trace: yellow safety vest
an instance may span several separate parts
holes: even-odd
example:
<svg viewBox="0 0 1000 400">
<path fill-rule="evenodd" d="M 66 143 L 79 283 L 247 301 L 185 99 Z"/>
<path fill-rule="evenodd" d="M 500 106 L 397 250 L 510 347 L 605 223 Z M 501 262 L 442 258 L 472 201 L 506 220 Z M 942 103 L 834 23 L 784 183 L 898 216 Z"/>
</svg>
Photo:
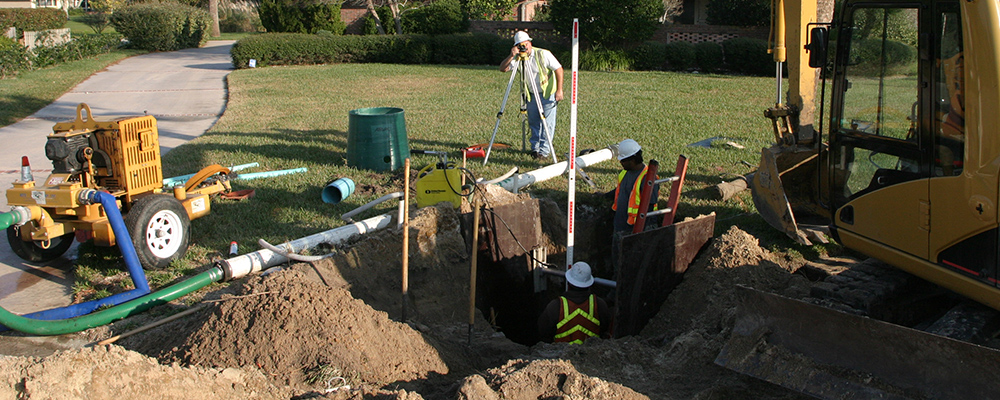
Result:
<svg viewBox="0 0 1000 400">
<path fill-rule="evenodd" d="M 641 186 L 648 167 L 649 166 L 645 166 L 636 180 L 634 184 L 628 204 L 627 213 L 628 211 L 628 217 L 627 221 L 629 225 L 634 225 L 638 214 L 641 201 Z M 612 210 L 617 211 L 618 198 L 622 181 L 627 171 L 623 170 L 619 173 L 618 182 L 616 187 L 614 201 L 612 205 Z"/>
<path fill-rule="evenodd" d="M 579 305 L 569 301 L 564 297 L 560 297 L 562 304 L 561 309 L 563 318 L 556 324 L 556 333 L 554 337 L 554 342 L 563 342 L 573 344 L 582 344 L 587 338 L 598 336 L 600 329 L 600 322 L 595 314 L 596 312 L 596 298 L 592 293 L 586 302 Z"/>
<path fill-rule="evenodd" d="M 536 64 L 538 73 L 538 80 L 540 85 L 539 89 L 543 98 L 549 99 L 554 94 L 556 81 L 553 70 L 549 69 L 543 64 L 544 58 L 544 52 L 549 51 L 547 50 L 539 48 L 533 48 L 532 51 L 533 58 Z M 527 95 L 530 102 L 531 99 L 532 90 L 529 83 L 525 82 L 525 92 Z"/>
</svg>

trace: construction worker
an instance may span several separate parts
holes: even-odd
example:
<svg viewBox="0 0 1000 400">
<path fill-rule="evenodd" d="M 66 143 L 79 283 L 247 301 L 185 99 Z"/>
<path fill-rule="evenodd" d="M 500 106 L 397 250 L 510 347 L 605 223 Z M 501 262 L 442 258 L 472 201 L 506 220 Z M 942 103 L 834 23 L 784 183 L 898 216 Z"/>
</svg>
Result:
<svg viewBox="0 0 1000 400">
<path fill-rule="evenodd" d="M 509 72 L 515 60 L 523 60 L 522 67 L 522 74 L 528 78 L 522 91 L 527 95 L 527 111 L 528 123 L 532 133 L 530 139 L 532 157 L 541 160 L 549 157 L 551 145 L 548 134 L 554 140 L 557 110 L 557 103 L 563 99 L 563 67 L 550 51 L 532 46 L 532 39 L 525 31 L 517 31 L 514 36 L 514 45 L 511 50 L 511 54 L 500 64 L 500 71 Z M 542 125 L 542 116 L 544 115 L 545 129 Z M 542 110 L 539 114 L 539 101 Z"/>
<path fill-rule="evenodd" d="M 618 144 L 618 153 L 617 157 L 623 169 L 618 175 L 615 191 L 607 193 L 609 197 L 613 196 L 612 209 L 614 213 L 611 257 L 614 270 L 613 280 L 618 280 L 619 258 L 620 246 L 623 236 L 631 234 L 639 212 L 642 183 L 647 171 L 647 166 L 644 162 L 641 146 L 634 139 L 625 139 Z M 650 211 L 655 209 L 658 198 L 658 185 L 653 187 L 650 197 Z"/>
<path fill-rule="evenodd" d="M 644 162 L 640 145 L 632 139 L 625 139 L 619 143 L 617 157 L 623 169 L 619 174 L 616 187 L 613 193 L 614 199 L 612 206 L 614 213 L 613 228 L 615 232 L 631 233 L 639 212 L 641 188 L 641 184 L 648 168 Z M 658 199 L 658 188 L 654 186 L 650 200 L 650 210 L 653 210 Z"/>
<path fill-rule="evenodd" d="M 563 295 L 549 303 L 540 316 L 538 322 L 539 340 L 546 342 L 558 342 L 574 344 L 580 344 L 588 338 L 599 336 L 603 338 L 610 338 L 611 332 L 611 315 L 610 310 L 605 301 L 592 293 L 590 289 L 594 282 L 590 265 L 585 262 L 577 262 L 566 272 L 567 290 Z"/>
</svg>

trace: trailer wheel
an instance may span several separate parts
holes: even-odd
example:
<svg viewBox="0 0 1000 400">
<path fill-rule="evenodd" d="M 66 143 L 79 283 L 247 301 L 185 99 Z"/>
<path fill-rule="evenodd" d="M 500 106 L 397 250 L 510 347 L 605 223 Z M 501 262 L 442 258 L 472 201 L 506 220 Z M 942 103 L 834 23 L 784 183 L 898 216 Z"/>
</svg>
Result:
<svg viewBox="0 0 1000 400">
<path fill-rule="evenodd" d="M 125 217 L 124 221 L 132 240 L 139 260 L 143 267 L 149 269 L 161 269 L 167 267 L 171 262 L 184 256 L 188 248 L 189 238 L 190 221 L 182 204 L 172 196 L 166 195 L 150 195 L 137 200 L 132 206 Z"/>
<path fill-rule="evenodd" d="M 12 251 L 18 256 L 26 261 L 35 262 L 45 262 L 53 260 L 64 254 L 72 244 L 74 239 L 74 234 L 72 233 L 57 237 L 51 240 L 47 247 L 43 247 L 43 241 L 25 241 L 21 239 L 19 231 L 20 227 L 14 226 L 7 227 L 7 239 Z"/>
</svg>

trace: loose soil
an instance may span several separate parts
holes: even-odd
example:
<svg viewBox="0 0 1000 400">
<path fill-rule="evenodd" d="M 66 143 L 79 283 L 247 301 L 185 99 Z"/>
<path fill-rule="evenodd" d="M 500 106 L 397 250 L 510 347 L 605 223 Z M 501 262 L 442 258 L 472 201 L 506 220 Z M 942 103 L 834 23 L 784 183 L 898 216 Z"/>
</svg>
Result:
<svg viewBox="0 0 1000 400">
<path fill-rule="evenodd" d="M 495 330 L 479 310 L 469 324 L 469 249 L 460 211 L 444 206 L 412 210 L 409 226 L 409 269 L 407 294 L 402 295 L 402 229 L 391 228 L 358 237 L 332 250 L 333 256 L 317 262 L 286 265 L 215 290 L 204 299 L 218 299 L 188 317 L 124 338 L 113 344 L 59 352 L 47 357 L 0 357 L 0 398 L 249 398 L 272 399 L 311 398 L 348 399 L 531 399 L 554 398 L 579 399 L 800 399 L 800 394 L 724 369 L 712 363 L 728 336 L 735 316 L 734 290 L 737 284 L 794 297 L 804 297 L 809 282 L 790 265 L 761 248 L 754 237 L 734 227 L 709 243 L 689 268 L 684 279 L 640 335 L 618 339 L 592 339 L 581 345 L 545 344 L 519 345 Z M 120 333 L 188 307 L 171 303 L 139 316 L 79 334 L 93 340 Z M 557 258 L 565 239 L 565 221 L 554 202 L 541 202 L 544 242 Z M 491 206 L 523 200 L 524 196 L 490 192 Z"/>
</svg>

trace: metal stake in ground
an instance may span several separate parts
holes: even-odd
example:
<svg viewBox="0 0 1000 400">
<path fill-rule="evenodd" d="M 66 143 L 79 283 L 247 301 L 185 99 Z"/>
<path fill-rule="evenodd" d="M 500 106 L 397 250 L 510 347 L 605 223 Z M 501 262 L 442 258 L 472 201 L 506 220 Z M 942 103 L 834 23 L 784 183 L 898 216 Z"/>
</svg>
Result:
<svg viewBox="0 0 1000 400">
<path fill-rule="evenodd" d="M 479 198 L 475 198 L 473 204 L 474 209 L 473 216 L 473 229 L 472 250 L 470 276 L 469 305 L 468 330 L 468 341 L 471 346 L 474 323 L 476 293 L 477 271 L 477 267 L 479 230 L 480 208 Z"/>
<path fill-rule="evenodd" d="M 409 239 L 408 230 L 409 226 L 408 222 L 409 218 L 409 201 L 408 203 L 409 193 L 410 158 L 406 158 L 404 162 L 404 186 L 403 190 L 404 194 L 403 201 L 405 205 L 403 212 L 402 233 L 402 317 L 401 321 L 405 322 L 407 318 L 408 304 L 408 246 Z"/>
</svg>

